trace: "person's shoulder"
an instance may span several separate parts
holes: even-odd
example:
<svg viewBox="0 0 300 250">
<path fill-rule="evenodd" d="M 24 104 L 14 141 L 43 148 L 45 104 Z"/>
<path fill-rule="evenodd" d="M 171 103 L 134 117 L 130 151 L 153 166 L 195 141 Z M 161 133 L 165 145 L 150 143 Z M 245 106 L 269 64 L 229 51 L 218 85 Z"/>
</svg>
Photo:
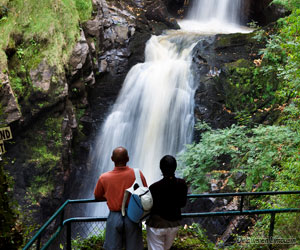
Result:
<svg viewBox="0 0 300 250">
<path fill-rule="evenodd" d="M 177 178 L 177 183 L 181 185 L 185 185 L 186 186 L 187 185 L 185 180 L 181 178 Z"/>
<path fill-rule="evenodd" d="M 104 179 L 108 178 L 112 175 L 113 171 L 113 170 L 106 172 L 101 174 L 100 177 L 100 179 Z"/>
<path fill-rule="evenodd" d="M 162 178 L 161 180 L 157 181 L 152 184 L 151 184 L 149 188 L 155 188 L 160 186 L 163 180 Z"/>
</svg>

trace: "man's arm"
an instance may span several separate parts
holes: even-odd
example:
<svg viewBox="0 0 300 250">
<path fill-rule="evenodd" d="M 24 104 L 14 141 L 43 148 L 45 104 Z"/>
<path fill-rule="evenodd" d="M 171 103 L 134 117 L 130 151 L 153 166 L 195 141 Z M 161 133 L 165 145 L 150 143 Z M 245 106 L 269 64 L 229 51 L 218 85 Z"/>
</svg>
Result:
<svg viewBox="0 0 300 250">
<path fill-rule="evenodd" d="M 95 199 L 101 201 L 106 200 L 105 195 L 105 193 L 101 178 L 101 176 L 100 176 L 97 182 L 96 186 L 94 190 L 94 195 Z"/>
</svg>

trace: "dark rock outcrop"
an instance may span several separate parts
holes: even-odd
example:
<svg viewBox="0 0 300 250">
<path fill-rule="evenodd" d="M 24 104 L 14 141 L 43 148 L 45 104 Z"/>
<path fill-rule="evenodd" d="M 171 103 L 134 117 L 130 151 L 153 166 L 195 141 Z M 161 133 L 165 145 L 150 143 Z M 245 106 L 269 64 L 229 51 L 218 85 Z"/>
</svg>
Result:
<svg viewBox="0 0 300 250">
<path fill-rule="evenodd" d="M 263 0 L 259 1 L 253 0 L 248 0 L 249 4 L 249 7 L 247 15 L 248 15 L 248 22 L 253 20 L 257 22 L 260 26 L 265 26 L 272 22 L 273 22 L 284 16 L 288 15 L 289 12 L 281 6 L 280 5 L 272 4 L 272 0 Z"/>
<path fill-rule="evenodd" d="M 253 61 L 257 56 L 258 51 L 261 46 L 253 39 L 254 33 L 244 34 L 236 33 L 238 34 L 218 35 L 203 38 L 195 47 L 193 51 L 193 69 L 195 73 L 196 80 L 199 84 L 195 97 L 195 101 L 196 105 L 195 110 L 195 116 L 200 120 L 207 122 L 214 128 L 223 128 L 229 126 L 235 122 L 233 114 L 225 108 L 225 101 L 226 77 L 227 77 L 225 68 L 227 63 L 233 62 L 244 59 L 253 65 Z M 200 136 L 196 134 L 196 140 Z"/>
</svg>

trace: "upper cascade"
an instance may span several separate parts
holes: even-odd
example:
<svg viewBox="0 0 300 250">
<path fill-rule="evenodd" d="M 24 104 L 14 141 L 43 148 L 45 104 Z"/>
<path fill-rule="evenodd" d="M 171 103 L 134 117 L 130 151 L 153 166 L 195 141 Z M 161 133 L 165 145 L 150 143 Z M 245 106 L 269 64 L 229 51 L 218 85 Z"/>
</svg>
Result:
<svg viewBox="0 0 300 250">
<path fill-rule="evenodd" d="M 195 20 L 203 22 L 216 21 L 226 23 L 236 24 L 240 25 L 240 16 L 242 4 L 242 0 L 198 0 L 192 2 L 190 11 L 189 11 L 187 19 L 191 20 Z"/>
<path fill-rule="evenodd" d="M 183 30 L 195 32 L 206 33 L 210 34 L 221 33 L 247 33 L 253 31 L 248 28 L 241 25 L 242 16 L 242 9 L 244 0 L 195 0 L 191 2 L 191 3 L 186 19 L 178 21 L 179 24 Z"/>
</svg>

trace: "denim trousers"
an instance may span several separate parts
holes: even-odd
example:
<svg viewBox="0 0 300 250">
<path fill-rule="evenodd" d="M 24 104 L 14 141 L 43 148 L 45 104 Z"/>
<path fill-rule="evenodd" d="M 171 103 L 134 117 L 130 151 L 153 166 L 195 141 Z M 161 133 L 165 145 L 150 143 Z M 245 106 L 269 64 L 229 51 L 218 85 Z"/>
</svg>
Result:
<svg viewBox="0 0 300 250">
<path fill-rule="evenodd" d="M 104 246 L 104 250 L 121 250 L 124 245 L 126 250 L 143 250 L 142 227 L 141 223 L 135 223 L 130 220 L 127 216 L 123 217 L 121 212 L 116 212 L 110 211 L 107 221 L 106 226 L 106 236 Z"/>
</svg>

